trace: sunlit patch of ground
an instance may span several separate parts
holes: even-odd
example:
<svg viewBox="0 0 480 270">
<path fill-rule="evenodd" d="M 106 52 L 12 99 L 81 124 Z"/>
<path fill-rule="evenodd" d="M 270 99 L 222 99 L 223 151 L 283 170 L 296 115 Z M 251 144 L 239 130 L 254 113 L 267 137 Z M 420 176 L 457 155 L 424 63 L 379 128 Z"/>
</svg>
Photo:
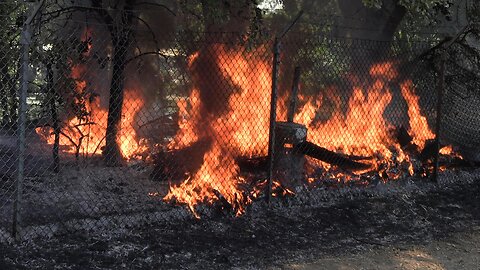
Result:
<svg viewBox="0 0 480 270">
<path fill-rule="evenodd" d="M 407 270 L 414 269 L 442 270 L 447 269 L 480 269 L 480 227 L 473 232 L 456 234 L 446 239 L 434 241 L 424 245 L 420 245 L 399 247 L 380 247 L 355 254 L 347 254 L 337 257 L 328 257 L 319 259 L 315 262 L 304 264 L 293 264 L 285 266 L 284 269 L 306 270 L 321 269 L 336 269 L 340 270 L 363 269 L 403 269 Z"/>
</svg>

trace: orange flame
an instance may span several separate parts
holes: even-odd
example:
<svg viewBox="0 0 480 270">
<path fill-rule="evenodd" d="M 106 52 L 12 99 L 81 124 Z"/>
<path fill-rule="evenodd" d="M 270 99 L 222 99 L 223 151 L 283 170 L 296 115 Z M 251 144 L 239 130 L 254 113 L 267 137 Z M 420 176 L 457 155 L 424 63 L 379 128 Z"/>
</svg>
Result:
<svg viewBox="0 0 480 270">
<path fill-rule="evenodd" d="M 265 155 L 268 143 L 268 111 L 262 111 L 270 101 L 271 79 L 269 65 L 266 61 L 256 60 L 252 54 L 227 48 L 222 45 L 214 45 L 214 60 L 225 79 L 232 81 L 238 90 L 228 97 L 228 111 L 222 115 L 209 115 L 202 113 L 203 107 L 200 96 L 200 90 L 194 86 L 189 97 L 178 102 L 179 114 L 179 131 L 167 147 L 171 149 L 181 149 L 189 146 L 203 138 L 210 138 L 214 141 L 209 150 L 204 154 L 202 167 L 178 186 L 172 185 L 163 200 L 186 204 L 198 219 L 195 205 L 202 203 L 211 204 L 222 197 L 234 207 L 237 215 L 243 214 L 246 205 L 259 196 L 260 188 L 266 186 L 266 182 L 259 183 L 251 192 L 247 192 L 242 188 L 246 180 L 240 176 L 239 168 L 235 161 L 235 157 L 244 156 Z M 362 79 L 352 76 L 353 90 L 345 113 L 341 108 L 341 101 L 334 88 L 328 89 L 316 98 L 310 97 L 295 116 L 295 121 L 308 126 L 308 140 L 328 149 L 350 155 L 370 157 L 373 169 L 393 180 L 402 174 L 391 169 L 403 163 L 406 171 L 412 176 L 415 172 L 409 154 L 405 153 L 396 141 L 392 131 L 395 127 L 384 119 L 384 112 L 393 99 L 391 82 L 399 77 L 392 61 L 371 65 L 369 79 Z M 413 138 L 413 143 L 420 147 L 424 147 L 425 141 L 435 137 L 420 109 L 419 97 L 415 95 L 413 81 L 407 80 L 400 83 L 401 93 L 408 105 L 409 132 Z M 331 117 L 322 123 L 316 119 L 317 113 L 324 105 L 327 98 L 334 106 Z M 349 176 L 339 172 L 332 171 L 331 176 L 348 180 Z M 190 68 L 198 60 L 200 52 L 196 52 L 190 59 Z M 335 168 L 329 164 L 317 162 L 327 172 Z M 294 194 L 289 189 L 283 189 L 282 195 Z M 309 177 L 306 182 L 311 184 L 315 182 L 315 178 Z M 286 115 L 284 108 L 280 107 L 279 115 Z M 274 181 L 274 188 L 281 187 L 280 183 Z"/>
<path fill-rule="evenodd" d="M 199 170 L 178 186 L 171 186 L 169 192 L 163 199 L 167 201 L 175 199 L 178 203 L 186 204 L 197 217 L 194 206 L 200 203 L 213 203 L 222 197 L 234 208 L 237 215 L 242 214 L 245 210 L 244 206 L 250 199 L 240 186 L 246 181 L 239 175 L 239 169 L 234 158 L 240 155 L 247 155 L 266 154 L 268 142 L 268 134 L 264 132 L 267 128 L 269 123 L 268 113 L 260 109 L 262 104 L 269 104 L 270 95 L 269 90 L 271 86 L 270 77 L 270 69 L 266 63 L 259 63 L 250 61 L 253 55 L 239 51 L 231 50 L 222 45 L 214 45 L 215 57 L 214 61 L 220 65 L 228 60 L 232 65 L 223 65 L 221 69 L 222 76 L 232 81 L 241 90 L 230 95 L 228 101 L 228 111 L 221 116 L 202 114 L 203 105 L 200 98 L 200 92 L 197 88 L 193 88 L 189 98 L 178 101 L 179 113 L 179 131 L 175 137 L 168 146 L 169 149 L 181 149 L 205 137 L 212 138 L 213 143 L 210 149 L 204 154 L 203 163 Z M 198 52 L 191 59 L 190 68 L 198 58 Z"/>
<path fill-rule="evenodd" d="M 244 180 L 238 176 L 238 167 L 233 159 L 233 157 L 223 150 L 216 142 L 210 151 L 205 154 L 202 167 L 193 177 L 186 180 L 179 187 L 171 187 L 169 193 L 163 198 L 166 200 L 171 200 L 175 198 L 179 203 L 187 204 L 196 217 L 199 218 L 199 215 L 195 212 L 194 206 L 200 203 L 211 203 L 219 199 L 220 193 L 231 206 L 236 206 L 238 202 L 242 202 L 246 200 L 246 195 L 237 187 Z M 241 207 L 235 209 L 238 216 L 244 212 L 244 208 Z"/>
<path fill-rule="evenodd" d="M 383 115 L 385 110 L 392 100 L 392 92 L 388 83 L 398 76 L 392 62 L 374 64 L 370 69 L 371 83 L 363 82 L 357 78 L 352 78 L 353 92 L 348 102 L 347 112 L 343 113 L 340 107 L 340 101 L 334 96 L 334 103 L 336 107 L 331 117 L 324 123 L 315 122 L 315 115 L 323 103 L 323 96 L 318 97 L 322 100 L 309 100 L 296 116 L 295 121 L 305 124 L 308 128 L 308 140 L 331 150 L 343 152 L 344 154 L 371 157 L 375 157 L 374 169 L 387 166 L 387 168 L 394 165 L 391 160 L 394 156 L 393 150 L 397 153 L 395 157 L 398 162 L 409 162 L 406 156 L 392 137 L 390 130 L 394 127 L 384 119 Z M 327 172 L 333 168 L 330 164 L 320 163 Z M 327 93 L 335 93 L 336 89 L 329 89 Z M 399 176 L 391 176 L 395 179 Z"/>
<path fill-rule="evenodd" d="M 99 154 L 101 150 L 105 145 L 105 138 L 107 123 L 108 111 L 100 106 L 100 98 L 89 96 L 87 92 L 87 82 L 84 78 L 87 73 L 87 66 L 81 63 L 73 66 L 71 71 L 70 76 L 75 82 L 75 93 L 73 103 L 80 106 L 85 106 L 86 115 L 82 116 L 71 116 L 63 126 L 59 140 L 59 145 L 67 148 L 67 152 L 73 153 L 84 156 Z M 122 109 L 122 115 L 117 142 L 124 158 L 128 159 L 133 158 L 135 154 L 140 153 L 146 150 L 146 146 L 142 145 L 137 139 L 134 123 L 135 117 L 143 106 L 144 102 L 137 89 L 125 89 L 124 94 L 124 101 Z M 52 127 L 37 127 L 36 131 L 49 145 L 54 143 L 54 133 Z M 90 41 L 91 33 L 90 29 L 86 29 L 80 38 L 87 46 L 82 55 L 87 58 L 92 50 L 92 45 Z"/>
<path fill-rule="evenodd" d="M 74 117 L 67 121 L 62 128 L 59 140 L 59 146 L 66 146 L 66 152 L 75 153 L 84 156 L 100 154 L 101 150 L 105 145 L 105 138 L 108 114 L 107 110 L 99 106 L 100 102 L 98 97 L 91 102 L 86 103 L 89 114 L 86 119 Z M 134 156 L 147 150 L 146 146 L 142 145 L 136 137 L 136 133 L 134 127 L 134 120 L 136 115 L 143 105 L 143 100 L 137 95 L 135 90 L 127 90 L 125 93 L 125 104 L 122 109 L 122 116 L 119 135 L 117 139 L 121 152 L 122 156 L 127 159 L 134 158 Z M 37 127 L 36 132 L 49 144 L 54 144 L 54 130 L 50 127 Z"/>
<path fill-rule="evenodd" d="M 423 149 L 425 145 L 426 140 L 432 139 L 436 136 L 430 129 L 428 125 L 426 117 L 421 114 L 419 103 L 419 97 L 413 93 L 413 83 L 410 79 L 401 84 L 401 91 L 404 98 L 409 102 L 408 113 L 410 121 L 410 127 L 414 143 L 418 146 Z"/>
</svg>

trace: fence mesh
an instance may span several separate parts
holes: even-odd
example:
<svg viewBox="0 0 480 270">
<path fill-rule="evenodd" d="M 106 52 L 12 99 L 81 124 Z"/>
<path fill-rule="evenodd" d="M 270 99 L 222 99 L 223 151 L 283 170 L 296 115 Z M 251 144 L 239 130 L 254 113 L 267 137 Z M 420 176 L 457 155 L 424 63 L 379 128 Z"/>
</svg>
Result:
<svg viewBox="0 0 480 270">
<path fill-rule="evenodd" d="M 72 19 L 66 22 L 57 21 L 63 27 L 37 26 L 29 46 L 27 62 L 21 59 L 22 51 L 18 37 L 0 55 L 1 124 L 0 139 L 0 238 L 9 240 L 13 225 L 23 238 L 77 231 L 100 231 L 164 220 L 207 217 L 219 212 L 229 215 L 243 215 L 251 204 L 268 197 L 269 172 L 272 167 L 271 196 L 284 198 L 322 188 L 350 186 L 366 186 L 408 177 L 428 178 L 433 172 L 434 164 L 439 68 L 437 53 L 425 54 L 433 44 L 398 41 L 382 42 L 317 35 L 307 36 L 290 33 L 281 41 L 279 60 L 277 118 L 273 121 L 274 143 L 270 145 L 274 157 L 270 168 L 269 152 L 272 75 L 275 66 L 272 40 L 257 40 L 231 33 L 202 33 L 180 32 L 157 37 L 148 29 L 141 30 Z M 444 135 L 442 141 L 442 153 L 444 164 L 452 163 L 457 156 L 453 150 L 458 145 L 475 152 L 478 145 L 478 131 L 475 93 L 465 94 L 477 83 L 476 75 L 447 69 Z M 28 81 L 26 125 L 18 127 L 22 65 L 28 65 Z M 25 155 L 18 151 L 19 131 L 25 128 Z M 23 182 L 19 181 L 18 160 L 25 160 Z M 458 57 L 452 52 L 446 66 L 458 63 Z M 21 29 L 14 27 L 17 36 Z"/>
</svg>

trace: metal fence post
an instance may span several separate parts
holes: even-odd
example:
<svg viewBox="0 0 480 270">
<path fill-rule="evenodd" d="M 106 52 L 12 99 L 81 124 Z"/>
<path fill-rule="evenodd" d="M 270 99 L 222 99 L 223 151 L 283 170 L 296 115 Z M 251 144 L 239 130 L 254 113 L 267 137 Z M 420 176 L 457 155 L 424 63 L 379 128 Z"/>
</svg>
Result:
<svg viewBox="0 0 480 270">
<path fill-rule="evenodd" d="M 285 28 L 281 34 L 275 37 L 273 48 L 273 59 L 272 80 L 272 84 L 270 114 L 269 136 L 268 155 L 269 161 L 267 181 L 268 181 L 267 188 L 267 197 L 266 195 L 267 202 L 271 202 L 272 192 L 273 176 L 274 158 L 275 138 L 276 116 L 277 105 L 278 85 L 278 80 L 280 60 L 280 54 L 281 40 L 299 20 L 303 14 L 303 10 L 301 10 L 290 24 Z"/>
<path fill-rule="evenodd" d="M 443 100 L 445 92 L 445 71 L 447 59 L 447 50 L 470 28 L 474 24 L 467 24 L 452 38 L 446 43 L 443 46 L 441 54 L 439 78 L 437 89 L 438 100 L 437 101 L 437 114 L 435 134 L 436 134 L 435 141 L 435 150 L 436 150 L 433 162 L 434 162 L 434 169 L 432 177 L 432 181 L 438 182 L 438 178 L 439 160 L 440 151 L 441 123 L 443 115 Z"/>
<path fill-rule="evenodd" d="M 17 134 L 18 136 L 18 156 L 17 173 L 16 190 L 13 214 L 13 236 L 17 241 L 21 239 L 21 206 L 23 189 L 24 175 L 25 150 L 26 136 L 25 134 L 26 130 L 26 119 L 28 83 L 29 63 L 30 33 L 30 28 L 29 24 L 25 24 L 21 36 L 21 70 L 19 98 L 18 128 Z"/>
<path fill-rule="evenodd" d="M 267 197 L 267 202 L 270 202 L 272 194 L 273 171 L 275 140 L 276 113 L 277 107 L 278 78 L 278 74 L 280 61 L 280 42 L 278 38 L 275 38 L 273 49 L 273 59 L 272 82 L 271 100 L 270 109 L 270 115 L 269 138 L 268 153 L 269 161 L 268 174 Z"/>
<path fill-rule="evenodd" d="M 20 64 L 21 68 L 19 96 L 19 106 L 17 130 L 17 142 L 18 154 L 17 175 L 15 195 L 13 211 L 12 234 L 16 241 L 21 241 L 21 207 L 23 190 L 25 159 L 26 128 L 27 97 L 29 82 L 29 68 L 30 62 L 29 53 L 31 41 L 31 35 L 30 31 L 32 22 L 44 4 L 45 0 L 40 0 L 33 10 L 29 6 L 29 12 L 32 11 L 31 13 L 24 23 L 20 39 L 21 49 L 21 60 Z"/>
<path fill-rule="evenodd" d="M 445 91 L 445 76 L 446 54 L 445 48 L 442 52 L 441 57 L 440 68 L 437 89 L 437 100 L 436 109 L 437 113 L 435 131 L 436 136 L 435 137 L 435 154 L 433 162 L 434 162 L 434 169 L 432 177 L 432 181 L 438 182 L 439 159 L 440 151 L 441 124 L 443 115 L 443 98 Z"/>
</svg>

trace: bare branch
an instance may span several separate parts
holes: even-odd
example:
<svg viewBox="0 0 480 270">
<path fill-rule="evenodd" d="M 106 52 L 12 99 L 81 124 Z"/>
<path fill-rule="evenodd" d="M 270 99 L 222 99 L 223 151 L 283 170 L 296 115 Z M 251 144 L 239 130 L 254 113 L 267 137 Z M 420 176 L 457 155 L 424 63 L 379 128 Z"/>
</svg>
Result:
<svg viewBox="0 0 480 270">
<path fill-rule="evenodd" d="M 77 144 L 72 138 L 62 131 L 60 131 L 61 136 L 62 135 L 70 141 L 70 142 L 76 149 L 80 147 L 80 145 L 77 145 Z M 53 136 L 53 133 L 52 134 Z"/>
<path fill-rule="evenodd" d="M 145 2 L 140 2 L 135 4 L 136 5 L 150 5 L 164 8 L 166 10 L 174 16 L 176 16 L 176 15 L 170 8 L 165 5 L 157 3 Z"/>
<path fill-rule="evenodd" d="M 129 64 L 132 61 L 143 56 L 148 55 L 157 55 L 161 56 L 165 58 L 168 58 L 168 56 L 159 52 L 144 52 L 146 53 L 142 53 L 135 56 L 129 59 L 125 62 L 125 65 Z"/>
<path fill-rule="evenodd" d="M 101 145 L 105 139 L 106 138 L 105 134 L 100 141 L 99 141 L 94 150 L 91 154 L 91 156 L 95 155 L 98 150 L 101 146 Z"/>
<path fill-rule="evenodd" d="M 132 16 L 144 24 L 147 28 L 151 34 L 157 50 L 161 50 L 159 48 L 159 44 L 157 38 L 156 40 L 156 36 L 153 30 L 149 24 L 144 20 L 141 18 L 137 16 Z"/>
</svg>

